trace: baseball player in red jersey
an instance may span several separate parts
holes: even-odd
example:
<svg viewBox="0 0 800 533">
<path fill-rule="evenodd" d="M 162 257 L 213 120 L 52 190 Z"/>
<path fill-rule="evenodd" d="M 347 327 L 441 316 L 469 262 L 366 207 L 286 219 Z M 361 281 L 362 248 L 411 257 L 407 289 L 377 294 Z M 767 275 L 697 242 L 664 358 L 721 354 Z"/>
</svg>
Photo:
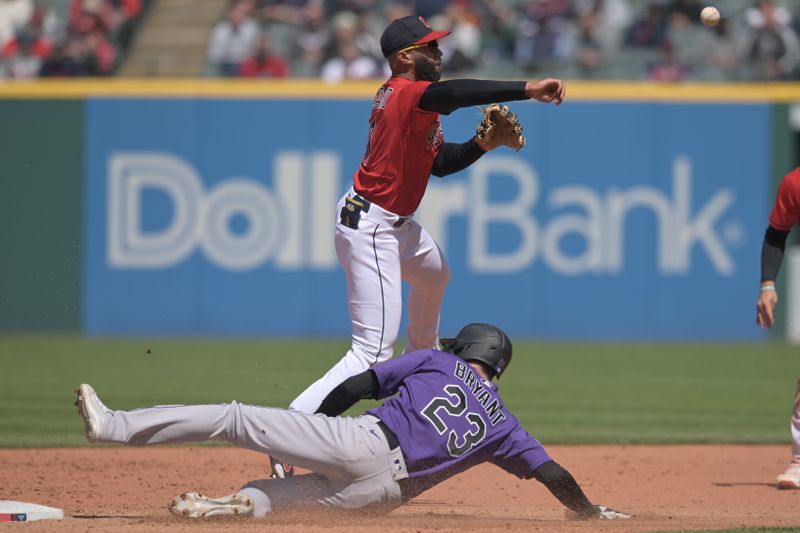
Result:
<svg viewBox="0 0 800 533">
<path fill-rule="evenodd" d="M 547 79 L 535 83 L 520 81 L 451 80 L 440 83 L 442 54 L 436 40 L 450 34 L 446 31 L 433 31 L 421 16 L 408 16 L 392 22 L 381 36 L 381 48 L 392 70 L 391 78 L 380 87 L 373 101 L 364 156 L 354 175 L 354 184 L 339 202 L 335 238 L 337 255 L 346 275 L 349 311 L 352 324 L 352 345 L 346 355 L 321 378 L 310 386 L 293 401 L 289 408 L 313 414 L 329 392 L 346 379 L 392 357 L 401 322 L 403 280 L 409 283 L 407 342 L 404 351 L 437 348 L 440 305 L 451 271 L 434 239 L 412 218 L 425 192 L 430 175 L 442 176 L 463 170 L 497 145 L 483 139 L 473 138 L 464 143 L 445 143 L 439 117 L 460 108 L 505 101 L 534 99 L 546 103 L 560 104 L 566 93 L 561 80 Z"/>
<path fill-rule="evenodd" d="M 800 219 L 800 168 L 797 168 L 783 178 L 779 186 L 776 200 L 769 218 L 769 224 L 763 240 L 761 263 L 761 284 L 757 307 L 757 324 L 763 328 L 771 328 L 774 323 L 774 308 L 778 301 L 775 282 L 783 258 L 786 240 L 790 230 Z M 797 383 L 791 424 L 792 446 L 792 459 L 786 471 L 777 477 L 778 488 L 789 489 L 800 489 L 800 378 Z"/>
</svg>

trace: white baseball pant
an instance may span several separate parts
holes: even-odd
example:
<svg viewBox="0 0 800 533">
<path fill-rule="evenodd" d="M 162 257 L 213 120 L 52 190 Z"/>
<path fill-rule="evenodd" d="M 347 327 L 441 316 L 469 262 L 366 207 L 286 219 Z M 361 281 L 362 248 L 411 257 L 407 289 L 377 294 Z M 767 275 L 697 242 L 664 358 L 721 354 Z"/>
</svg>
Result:
<svg viewBox="0 0 800 533">
<path fill-rule="evenodd" d="M 445 288 L 450 278 L 450 270 L 443 254 L 434 240 L 412 217 L 405 218 L 385 210 L 375 204 L 371 204 L 368 211 L 361 211 L 357 229 L 348 228 L 337 219 L 335 237 L 336 252 L 346 276 L 349 314 L 352 325 L 352 344 L 346 355 L 323 376 L 310 386 L 291 403 L 290 409 L 313 414 L 331 390 L 348 378 L 392 357 L 399 333 L 402 309 L 402 281 L 409 282 L 408 303 L 407 352 L 429 348 L 438 348 L 438 335 L 440 308 Z M 339 202 L 337 216 L 345 205 L 346 198 L 356 196 L 352 187 Z"/>
<path fill-rule="evenodd" d="M 279 479 L 250 481 L 241 490 L 253 498 L 257 518 L 276 508 L 291 508 L 308 505 L 342 508 L 358 508 L 369 507 L 388 512 L 402 504 L 401 492 L 397 481 L 409 477 L 400 448 L 390 449 L 376 417 L 367 414 L 354 418 L 313 415 L 282 409 L 253 406 L 234 402 L 229 404 L 184 406 L 180 405 L 159 406 L 129 411 L 110 411 L 105 417 L 97 440 L 135 445 L 146 445 L 223 440 L 240 447 L 279 457 L 315 473 Z"/>
</svg>

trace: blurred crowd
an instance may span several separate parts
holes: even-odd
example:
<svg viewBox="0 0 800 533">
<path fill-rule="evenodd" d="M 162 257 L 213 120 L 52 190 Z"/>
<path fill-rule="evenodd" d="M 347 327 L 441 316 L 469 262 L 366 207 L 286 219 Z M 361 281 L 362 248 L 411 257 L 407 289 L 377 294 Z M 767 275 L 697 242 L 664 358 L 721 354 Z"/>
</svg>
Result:
<svg viewBox="0 0 800 533">
<path fill-rule="evenodd" d="M 381 32 L 391 20 L 413 13 L 423 16 L 436 29 L 448 29 L 453 33 L 439 43 L 444 53 L 445 75 L 506 78 L 551 75 L 568 79 L 742 81 L 800 80 L 800 0 L 639 0 L 229 0 L 208 41 L 206 75 L 240 77 L 320 77 L 329 83 L 347 79 L 383 78 L 389 74 L 378 44 Z M 113 74 L 129 46 L 133 32 L 149 0 L 0 0 L 0 78 L 27 78 L 41 76 L 104 76 Z M 698 13 L 706 3 L 718 6 L 723 20 L 714 28 L 701 25 Z"/>
<path fill-rule="evenodd" d="M 0 78 L 14 78 L 96 76 L 107 76 L 113 74 L 130 42 L 133 30 L 147 0 L 0 0 Z"/>
<path fill-rule="evenodd" d="M 677 81 L 800 80 L 800 0 L 721 0 L 709 3 L 719 7 L 723 19 L 714 29 L 703 26 L 698 15 L 706 3 L 692 0 L 233 0 L 212 32 L 207 51 L 209 75 L 265 77 L 319 77 L 331 83 L 346 79 L 382 78 L 388 74 L 379 47 L 379 36 L 390 20 L 412 13 L 423 16 L 434 29 L 449 29 L 453 34 L 439 42 L 444 54 L 445 76 L 486 76 L 508 78 L 541 74 L 573 79 L 608 79 Z"/>
</svg>

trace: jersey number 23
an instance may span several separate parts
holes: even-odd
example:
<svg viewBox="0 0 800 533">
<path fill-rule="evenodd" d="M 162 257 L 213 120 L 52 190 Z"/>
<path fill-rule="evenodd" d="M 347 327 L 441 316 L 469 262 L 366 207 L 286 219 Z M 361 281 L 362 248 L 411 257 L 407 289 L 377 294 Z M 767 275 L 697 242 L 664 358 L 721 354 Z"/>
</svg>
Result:
<svg viewBox="0 0 800 533">
<path fill-rule="evenodd" d="M 457 457 L 463 455 L 483 440 L 486 434 L 486 424 L 481 416 L 474 412 L 467 412 L 467 400 L 466 395 L 462 388 L 457 385 L 452 384 L 444 387 L 445 396 L 438 396 L 431 400 L 422 411 L 422 415 L 430 421 L 441 436 L 447 433 L 447 446 L 451 457 Z M 445 422 L 440 415 L 441 410 L 454 417 L 463 418 L 470 422 L 471 429 L 460 435 Z"/>
</svg>

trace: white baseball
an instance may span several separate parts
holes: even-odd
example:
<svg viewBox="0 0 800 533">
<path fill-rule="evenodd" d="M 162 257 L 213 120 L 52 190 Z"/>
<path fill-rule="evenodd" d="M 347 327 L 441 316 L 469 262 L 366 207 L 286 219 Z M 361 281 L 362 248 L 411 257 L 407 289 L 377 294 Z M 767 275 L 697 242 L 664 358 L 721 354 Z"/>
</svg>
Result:
<svg viewBox="0 0 800 533">
<path fill-rule="evenodd" d="M 705 26 L 712 27 L 717 25 L 720 19 L 720 14 L 717 8 L 712 6 L 708 6 L 703 8 L 700 15 L 702 21 Z"/>
</svg>

